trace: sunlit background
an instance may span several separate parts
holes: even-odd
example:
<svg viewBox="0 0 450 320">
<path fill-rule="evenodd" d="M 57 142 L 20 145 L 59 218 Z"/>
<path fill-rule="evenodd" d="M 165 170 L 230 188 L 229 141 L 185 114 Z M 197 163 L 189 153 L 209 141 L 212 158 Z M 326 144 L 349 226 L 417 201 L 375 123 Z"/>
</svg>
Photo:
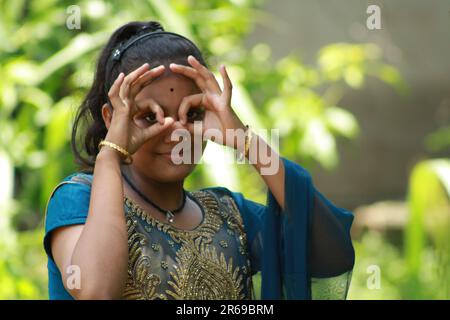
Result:
<svg viewBox="0 0 450 320">
<path fill-rule="evenodd" d="M 113 30 L 131 20 L 158 20 L 167 30 L 180 33 L 194 40 L 202 50 L 212 70 L 216 71 L 221 62 L 228 66 L 234 86 L 233 106 L 243 121 L 255 128 L 278 128 L 280 132 L 280 151 L 283 156 L 302 165 L 312 173 L 316 187 L 335 203 L 356 213 L 352 233 L 357 256 L 348 299 L 450 299 L 450 293 L 450 147 L 450 2 L 443 0 L 366 1 L 362 0 L 333 1 L 329 0 L 176 0 L 170 1 L 146 0 L 110 1 L 0 0 L 0 299 L 48 299 L 46 257 L 42 246 L 44 210 L 51 191 L 60 180 L 76 170 L 69 144 L 73 115 L 90 85 L 98 53 Z M 187 189 L 216 185 L 223 185 L 261 203 L 265 202 L 266 190 L 263 181 L 252 167 L 228 164 L 217 157 L 219 146 L 210 143 L 204 156 L 216 162 L 198 166 L 187 182 Z M 381 30 L 367 29 L 367 6 L 377 4 L 381 10 Z M 80 28 L 69 28 L 72 16 L 78 9 L 80 13 Z"/>
</svg>

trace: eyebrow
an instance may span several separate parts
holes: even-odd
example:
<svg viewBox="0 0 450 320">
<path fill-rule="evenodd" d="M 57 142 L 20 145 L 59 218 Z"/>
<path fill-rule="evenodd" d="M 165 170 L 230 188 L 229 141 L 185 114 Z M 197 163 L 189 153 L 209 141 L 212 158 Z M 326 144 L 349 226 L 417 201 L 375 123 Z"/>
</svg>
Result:
<svg viewBox="0 0 450 320">
<path fill-rule="evenodd" d="M 167 109 L 167 107 L 162 104 L 158 102 L 154 99 L 152 98 L 156 103 L 157 104 L 164 110 L 162 111 L 166 111 Z M 139 101 L 136 101 L 137 106 L 138 105 L 142 104 L 145 100 L 146 100 L 148 99 L 143 99 Z"/>
</svg>

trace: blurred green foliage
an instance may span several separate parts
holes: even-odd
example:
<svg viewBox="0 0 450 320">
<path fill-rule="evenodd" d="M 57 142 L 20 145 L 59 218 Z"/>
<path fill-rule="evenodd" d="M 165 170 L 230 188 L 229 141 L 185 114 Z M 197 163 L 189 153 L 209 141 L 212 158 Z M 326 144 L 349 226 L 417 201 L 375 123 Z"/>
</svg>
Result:
<svg viewBox="0 0 450 320">
<path fill-rule="evenodd" d="M 405 250 L 408 267 L 409 275 L 414 281 L 419 282 L 421 277 L 421 269 L 424 258 L 422 253 L 431 245 L 436 256 L 435 270 L 435 274 L 438 279 L 438 288 L 435 293 L 437 297 L 449 299 L 450 295 L 450 183 L 450 159 L 434 159 L 420 162 L 413 169 L 410 179 L 409 202 L 410 215 L 408 224 L 405 235 Z"/>
<path fill-rule="evenodd" d="M 399 247 L 389 242 L 385 234 L 374 231 L 367 232 L 360 241 L 354 241 L 357 259 L 352 281 L 349 299 L 450 299 L 450 159 L 431 159 L 421 161 L 414 166 L 410 174 L 409 189 L 407 197 L 408 211 L 408 221 L 403 234 L 403 245 Z M 379 268 L 380 288 L 372 288 L 368 279 L 372 276 L 371 269 L 374 265 Z M 441 129 L 425 138 L 427 144 L 430 136 L 441 135 L 447 131 Z M 450 141 L 450 135 L 441 139 Z"/>
<path fill-rule="evenodd" d="M 353 139 L 359 132 L 358 122 L 353 115 L 339 104 L 345 90 L 362 88 L 368 76 L 376 77 L 402 93 L 406 90 L 397 69 L 383 63 L 381 50 L 373 44 L 331 44 L 318 51 L 316 65 L 305 65 L 298 56 L 290 55 L 277 61 L 272 58 L 270 47 L 264 43 L 258 43 L 251 47 L 244 46 L 244 40 L 257 24 L 271 25 L 272 17 L 261 9 L 262 0 L 214 0 L 204 1 L 182 0 L 78 1 L 81 14 L 81 29 L 68 30 L 66 23 L 73 1 L 53 0 L 20 0 L 14 1 L 0 0 L 0 175 L 3 181 L 0 197 L 0 298 L 46 298 L 46 260 L 42 245 L 43 212 L 51 190 L 62 178 L 76 170 L 69 145 L 72 118 L 75 111 L 92 80 L 97 53 L 113 30 L 124 23 L 134 20 L 158 20 L 169 30 L 186 35 L 199 45 L 214 71 L 220 63 L 227 63 L 234 86 L 233 105 L 241 119 L 255 128 L 280 128 L 280 150 L 283 155 L 307 167 L 316 162 L 327 168 L 334 168 L 339 160 L 335 141 L 339 137 Z M 265 199 L 265 187 L 257 173 L 249 167 L 226 165 L 217 158 L 215 164 L 200 165 L 187 182 L 187 188 L 195 188 L 210 184 L 219 184 L 244 193 L 248 197 L 263 203 Z M 209 144 L 209 157 L 220 146 Z"/>
</svg>

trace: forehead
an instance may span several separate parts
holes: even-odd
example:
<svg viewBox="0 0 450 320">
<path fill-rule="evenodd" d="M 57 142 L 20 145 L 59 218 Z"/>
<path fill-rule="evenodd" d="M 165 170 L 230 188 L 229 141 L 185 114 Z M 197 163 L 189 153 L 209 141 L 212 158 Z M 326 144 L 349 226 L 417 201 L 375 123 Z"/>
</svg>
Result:
<svg viewBox="0 0 450 320">
<path fill-rule="evenodd" d="M 193 80 L 183 75 L 176 74 L 169 72 L 171 73 L 166 73 L 155 79 L 148 85 L 142 89 L 136 97 L 136 103 L 146 99 L 151 98 L 164 107 L 170 107 L 174 106 L 178 107 L 182 99 L 186 96 L 201 92 Z"/>
</svg>

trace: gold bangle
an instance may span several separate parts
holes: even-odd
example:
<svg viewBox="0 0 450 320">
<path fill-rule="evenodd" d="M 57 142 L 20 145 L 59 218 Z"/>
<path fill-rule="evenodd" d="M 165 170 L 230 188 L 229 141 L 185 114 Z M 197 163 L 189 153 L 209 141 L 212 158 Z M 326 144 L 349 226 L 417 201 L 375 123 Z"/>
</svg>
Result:
<svg viewBox="0 0 450 320">
<path fill-rule="evenodd" d="M 244 148 L 244 154 L 245 158 L 247 158 L 249 157 L 249 153 L 251 141 L 253 136 L 250 128 L 247 124 L 246 126 L 247 130 L 246 131 L 245 141 Z"/>
<path fill-rule="evenodd" d="M 132 156 L 131 155 L 128 151 L 121 147 L 111 142 L 104 140 L 103 140 L 99 143 L 98 147 L 100 151 L 101 147 L 105 145 L 119 152 L 124 158 L 124 163 L 127 164 L 131 164 L 133 160 Z"/>
</svg>

